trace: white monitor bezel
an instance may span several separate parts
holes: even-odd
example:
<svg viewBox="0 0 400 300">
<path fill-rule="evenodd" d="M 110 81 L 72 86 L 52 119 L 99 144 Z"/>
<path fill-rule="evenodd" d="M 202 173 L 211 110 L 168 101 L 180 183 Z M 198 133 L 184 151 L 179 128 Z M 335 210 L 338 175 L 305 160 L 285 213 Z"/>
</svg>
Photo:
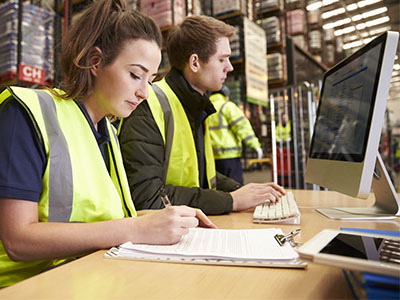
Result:
<svg viewBox="0 0 400 300">
<path fill-rule="evenodd" d="M 349 57 L 340 62 L 336 65 L 324 75 L 324 80 L 331 72 L 345 65 L 350 61 L 359 56 L 360 52 L 364 53 L 379 43 L 383 45 L 381 51 L 383 51 L 376 91 L 375 101 L 368 135 L 368 140 L 366 145 L 364 159 L 359 162 L 333 160 L 316 158 L 308 157 L 305 179 L 308 182 L 355 197 L 366 198 L 370 195 L 372 178 L 378 152 L 379 143 L 390 85 L 395 55 L 397 48 L 399 36 L 398 32 L 388 31 L 378 37 Z M 324 84 L 323 84 L 321 95 L 323 95 Z M 319 107 L 318 109 L 317 117 L 319 112 Z"/>
</svg>

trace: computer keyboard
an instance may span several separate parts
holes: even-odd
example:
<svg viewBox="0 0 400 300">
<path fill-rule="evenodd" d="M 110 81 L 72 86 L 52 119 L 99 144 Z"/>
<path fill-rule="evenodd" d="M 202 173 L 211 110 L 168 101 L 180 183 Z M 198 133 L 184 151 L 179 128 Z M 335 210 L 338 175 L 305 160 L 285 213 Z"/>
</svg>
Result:
<svg viewBox="0 0 400 300">
<path fill-rule="evenodd" d="M 287 192 L 286 195 L 282 196 L 279 201 L 275 202 L 276 203 L 265 202 L 257 206 L 254 211 L 253 216 L 253 222 L 258 223 L 276 223 L 287 220 L 298 218 L 300 217 L 300 212 L 297 204 L 295 200 L 292 192 Z"/>
</svg>

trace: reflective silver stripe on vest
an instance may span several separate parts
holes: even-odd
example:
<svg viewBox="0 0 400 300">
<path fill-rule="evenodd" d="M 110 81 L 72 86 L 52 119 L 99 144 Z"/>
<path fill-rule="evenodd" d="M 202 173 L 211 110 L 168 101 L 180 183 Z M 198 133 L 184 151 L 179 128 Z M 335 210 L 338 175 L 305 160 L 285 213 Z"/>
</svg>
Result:
<svg viewBox="0 0 400 300">
<path fill-rule="evenodd" d="M 62 132 L 58 121 L 56 107 L 53 99 L 46 91 L 35 90 L 38 96 L 47 133 L 49 142 L 50 155 L 49 178 L 49 205 L 48 222 L 69 222 L 72 210 L 73 198 L 73 186 L 72 169 L 68 147 L 64 136 Z"/>
<path fill-rule="evenodd" d="M 209 127 L 209 130 L 215 130 L 224 129 L 228 129 L 228 126 L 223 126 L 223 116 L 222 111 L 224 107 L 228 102 L 225 102 L 221 107 L 219 111 L 218 116 L 219 121 L 218 126 L 215 126 Z"/>
<path fill-rule="evenodd" d="M 167 175 L 170 158 L 171 154 L 172 144 L 174 132 L 174 121 L 172 111 L 167 97 L 163 91 L 157 85 L 153 84 L 153 89 L 161 106 L 163 112 L 164 118 L 165 136 L 164 169 L 164 173 L 163 178 L 165 184 Z"/>
<path fill-rule="evenodd" d="M 228 147 L 226 148 L 213 148 L 215 154 L 216 153 L 226 151 L 231 151 L 235 150 L 236 151 L 240 151 L 241 149 L 241 147 Z"/>
<path fill-rule="evenodd" d="M 223 115 L 222 111 L 224 107 L 228 102 L 225 102 L 221 107 L 218 116 L 219 120 L 219 124 L 220 125 L 216 126 L 209 127 L 209 130 L 229 129 L 230 129 L 242 120 L 246 118 L 243 116 L 240 117 L 234 121 L 227 125 L 223 125 Z"/>
<path fill-rule="evenodd" d="M 245 142 L 256 137 L 255 136 L 253 133 L 252 135 L 250 135 L 243 139 L 243 142 Z"/>
</svg>

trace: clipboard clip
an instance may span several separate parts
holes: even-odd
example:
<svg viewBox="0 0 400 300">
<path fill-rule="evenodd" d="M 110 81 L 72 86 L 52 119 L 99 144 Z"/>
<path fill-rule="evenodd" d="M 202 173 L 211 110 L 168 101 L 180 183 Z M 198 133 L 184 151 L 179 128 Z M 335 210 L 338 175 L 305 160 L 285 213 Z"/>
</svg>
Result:
<svg viewBox="0 0 400 300">
<path fill-rule="evenodd" d="M 301 230 L 302 229 L 298 228 L 289 233 L 285 235 L 280 234 L 276 234 L 274 237 L 280 246 L 282 246 L 287 242 L 289 242 L 292 246 L 296 246 L 296 244 L 299 244 L 293 241 L 293 238 L 301 232 Z"/>
</svg>

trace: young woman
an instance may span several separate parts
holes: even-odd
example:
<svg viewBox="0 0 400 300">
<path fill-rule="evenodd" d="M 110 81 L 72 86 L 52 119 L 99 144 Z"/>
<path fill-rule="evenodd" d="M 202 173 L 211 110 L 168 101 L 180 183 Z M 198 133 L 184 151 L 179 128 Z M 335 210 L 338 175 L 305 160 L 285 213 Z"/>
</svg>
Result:
<svg viewBox="0 0 400 300">
<path fill-rule="evenodd" d="M 215 227 L 201 211 L 184 206 L 171 207 L 136 218 L 136 212 L 132 202 L 115 131 L 106 117 L 108 115 L 127 117 L 148 94 L 148 85 L 155 77 L 161 58 L 161 36 L 158 28 L 152 19 L 134 11 L 128 11 L 124 0 L 99 0 L 93 2 L 74 23 L 62 44 L 62 63 L 66 78 L 63 90 L 38 90 L 10 87 L 0 94 L 0 189 L 0 287 L 7 286 L 41 272 L 71 258 L 126 242 L 164 244 L 177 242 L 190 228 L 198 226 Z"/>
</svg>

